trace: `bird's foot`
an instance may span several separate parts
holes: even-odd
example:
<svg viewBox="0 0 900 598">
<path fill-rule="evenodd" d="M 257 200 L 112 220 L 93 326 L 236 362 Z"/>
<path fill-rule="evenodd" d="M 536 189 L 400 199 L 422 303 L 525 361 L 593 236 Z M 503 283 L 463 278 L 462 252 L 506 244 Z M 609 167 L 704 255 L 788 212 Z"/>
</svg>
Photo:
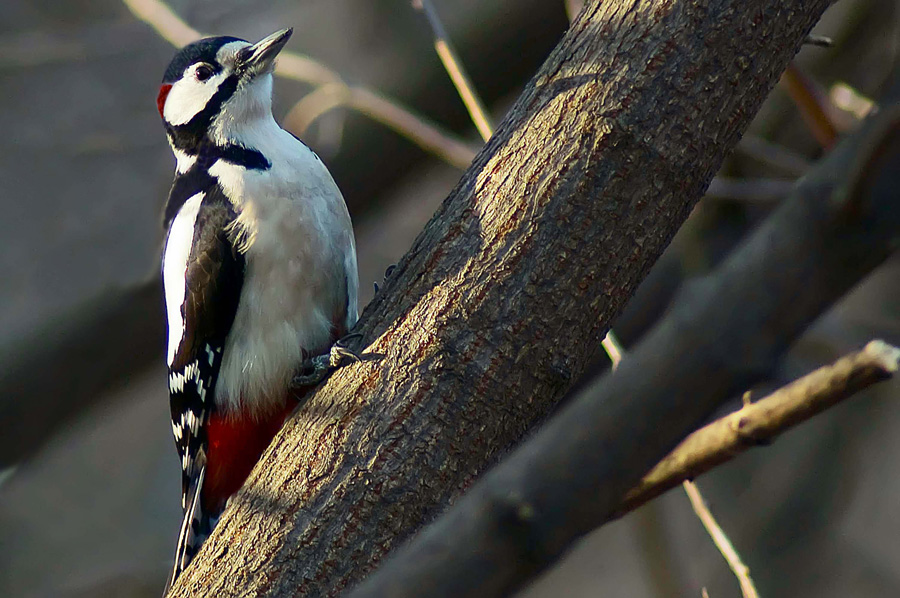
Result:
<svg viewBox="0 0 900 598">
<path fill-rule="evenodd" d="M 302 364 L 301 373 L 294 377 L 292 382 L 292 386 L 312 386 L 318 384 L 332 371 L 340 368 L 345 357 L 352 362 L 358 362 L 362 360 L 359 354 L 348 346 L 354 341 L 363 337 L 360 333 L 352 333 L 336 341 L 327 353 L 308 358 Z"/>
<path fill-rule="evenodd" d="M 390 264 L 386 269 L 383 278 L 383 283 L 385 283 L 390 276 L 391 276 L 396 268 L 396 264 Z M 381 287 L 378 282 L 374 282 L 374 288 L 375 294 L 378 294 L 381 289 Z"/>
</svg>

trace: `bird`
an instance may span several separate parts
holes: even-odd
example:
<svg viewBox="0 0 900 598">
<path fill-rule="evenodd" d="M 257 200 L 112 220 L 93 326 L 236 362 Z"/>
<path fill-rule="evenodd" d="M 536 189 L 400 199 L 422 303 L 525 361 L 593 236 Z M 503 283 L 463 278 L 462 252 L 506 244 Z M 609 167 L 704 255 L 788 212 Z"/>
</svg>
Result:
<svg viewBox="0 0 900 598">
<path fill-rule="evenodd" d="M 182 520 L 167 590 L 184 570 L 216 524 L 230 496 L 236 492 L 297 403 L 297 388 L 317 383 L 347 357 L 356 358 L 347 341 L 357 320 L 358 275 L 355 242 L 350 216 L 342 194 L 321 158 L 298 138 L 278 125 L 271 111 L 274 61 L 293 32 L 285 28 L 253 44 L 235 37 L 209 37 L 192 43 L 179 50 L 166 68 L 156 102 L 175 160 L 175 175 L 164 210 L 165 243 L 161 262 L 167 325 L 168 386 L 173 433 L 182 471 Z"/>
</svg>

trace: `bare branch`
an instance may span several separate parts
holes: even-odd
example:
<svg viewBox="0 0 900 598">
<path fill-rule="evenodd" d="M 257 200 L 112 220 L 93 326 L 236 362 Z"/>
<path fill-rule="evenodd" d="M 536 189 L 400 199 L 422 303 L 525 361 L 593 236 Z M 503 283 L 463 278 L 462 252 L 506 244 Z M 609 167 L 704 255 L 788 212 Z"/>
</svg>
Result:
<svg viewBox="0 0 900 598">
<path fill-rule="evenodd" d="M 832 47 L 834 43 L 833 39 L 827 36 L 821 35 L 811 34 L 807 36 L 807 37 L 804 43 L 806 45 L 828 48 Z"/>
<path fill-rule="evenodd" d="M 789 95 L 796 105 L 801 116 L 818 143 L 824 148 L 831 148 L 836 141 L 841 129 L 833 117 L 833 108 L 827 95 L 813 79 L 804 73 L 796 65 L 791 65 L 785 72 L 783 80 Z"/>
<path fill-rule="evenodd" d="M 845 82 L 836 82 L 831 87 L 828 93 L 829 100 L 835 108 L 850 114 L 857 120 L 861 120 L 867 116 L 877 107 L 876 103 Z"/>
<path fill-rule="evenodd" d="M 777 436 L 873 384 L 888 379 L 900 369 L 900 350 L 880 341 L 872 341 L 863 350 L 842 358 L 833 364 L 820 368 L 754 404 L 746 401 L 741 410 L 718 420 L 693 433 L 651 471 L 628 494 L 614 517 L 622 516 L 682 483 L 694 509 L 739 580 L 745 597 L 756 597 L 757 593 L 747 568 L 705 504 L 697 487 L 689 481 L 751 448 L 771 443 Z"/>
<path fill-rule="evenodd" d="M 158 0 L 122 0 L 127 8 L 139 19 L 145 22 L 155 29 L 160 36 L 174 46 L 179 47 L 186 45 L 203 37 L 198 31 L 192 28 L 176 15 L 167 4 Z"/>
<path fill-rule="evenodd" d="M 350 96 L 348 87 L 341 83 L 332 83 L 323 85 L 309 93 L 293 105 L 284 118 L 284 126 L 302 136 L 306 134 L 310 126 L 319 118 L 326 113 L 336 108 L 347 105 Z"/>
<path fill-rule="evenodd" d="M 601 344 L 605 351 L 609 357 L 612 364 L 612 369 L 615 370 L 622 360 L 625 353 L 625 351 L 618 338 L 612 330 L 610 330 L 605 337 Z"/>
<path fill-rule="evenodd" d="M 464 104 L 472 121 L 484 141 L 488 140 L 492 134 L 492 127 L 485 108 L 462 64 L 450 43 L 449 38 L 437 13 L 430 0 L 413 0 L 412 4 L 414 8 L 424 13 L 433 33 L 435 49 Z"/>
<path fill-rule="evenodd" d="M 328 90 L 315 98 L 316 112 L 303 118 L 304 128 L 326 111 L 321 108 L 321 97 L 326 96 L 331 100 L 327 105 L 328 109 L 344 105 L 357 111 L 390 128 L 436 156 L 459 168 L 466 168 L 476 152 L 454 135 L 440 129 L 434 124 L 394 100 L 362 87 L 348 85 L 339 74 L 312 58 L 284 50 L 279 55 L 275 74 L 320 87 L 327 86 Z M 180 47 L 201 38 L 202 34 L 185 23 L 161 0 L 122 0 L 135 16 L 148 24 L 162 37 L 174 45 Z M 304 107 L 302 99 L 290 112 L 292 120 L 300 119 L 299 111 Z"/>
<path fill-rule="evenodd" d="M 741 410 L 718 420 L 693 433 L 641 480 L 640 484 L 629 492 L 616 516 L 623 515 L 672 488 L 681 481 L 695 511 L 738 579 L 745 598 L 758 598 L 758 594 L 747 567 L 707 507 L 699 490 L 690 480 L 754 447 L 769 444 L 780 434 L 822 412 L 870 385 L 891 378 L 900 368 L 900 350 L 881 341 L 872 341 L 862 350 L 844 357 L 832 364 L 819 369 L 777 391 L 756 403 L 746 402 Z"/>
<path fill-rule="evenodd" d="M 821 312 L 892 252 L 900 239 L 900 213 L 895 209 L 897 177 L 900 170 L 900 104 L 870 119 L 803 179 L 793 194 L 713 276 L 678 301 L 666 319 L 619 365 L 617 371 L 583 390 L 569 405 L 499 466 L 484 476 L 456 505 L 388 560 L 351 595 L 356 598 L 374 596 L 500 596 L 510 592 L 558 557 L 576 538 L 620 513 L 622 495 L 726 397 L 734 396 L 765 376 L 791 341 Z"/>
<path fill-rule="evenodd" d="M 747 134 L 741 139 L 736 148 L 736 153 L 740 153 L 761 162 L 770 168 L 775 169 L 789 176 L 796 178 L 806 173 L 810 167 L 810 162 L 803 156 L 784 147 L 769 142 L 753 135 Z"/>
<path fill-rule="evenodd" d="M 397 132 L 413 141 L 427 151 L 460 168 L 468 167 L 474 158 L 476 150 L 456 137 L 442 131 L 423 117 L 414 114 L 390 99 L 371 89 L 353 86 L 349 88 L 350 96 L 348 106 Z"/>
<path fill-rule="evenodd" d="M 862 350 L 844 357 L 832 364 L 819 369 L 778 390 L 757 402 L 747 404 L 740 410 L 713 422 L 690 435 L 673 451 L 649 472 L 627 495 L 613 517 L 620 517 L 671 489 L 686 480 L 693 479 L 715 467 L 729 461 L 748 449 L 768 443 L 787 430 L 822 412 L 870 385 L 887 379 L 896 374 L 900 365 L 900 350 L 880 341 L 873 341 Z"/>
<path fill-rule="evenodd" d="M 737 578 L 741 587 L 743 598 L 760 598 L 750 574 L 749 568 L 743 561 L 728 537 L 722 529 L 709 509 L 697 486 L 692 481 L 684 481 L 683 487 L 691 503 L 693 509 Z"/>
<path fill-rule="evenodd" d="M 384 359 L 341 370 L 309 397 L 275 440 L 244 487 L 232 498 L 215 531 L 173 589 L 173 595 L 337 594 L 364 577 L 386 553 L 435 516 L 503 451 L 549 414 L 592 357 L 609 324 L 680 225 L 829 0 L 724 0 L 713 10 L 703 2 L 641 0 L 627 5 L 593 0 L 585 8 L 362 317 L 358 329 Z M 421 536 L 425 550 L 406 549 L 371 581 L 418 595 L 492 595 L 513 589 L 552 560 L 576 536 L 613 511 L 629 488 L 699 423 L 734 385 L 740 391 L 769 367 L 787 341 L 887 253 L 885 231 L 900 215 L 884 217 L 871 227 L 867 202 L 847 227 L 835 221 L 831 203 L 817 193 L 789 214 L 790 235 L 768 239 L 752 252 L 751 287 L 735 284 L 730 263 L 718 296 L 701 300 L 702 326 L 654 333 L 661 342 L 636 350 L 603 385 L 603 415 L 573 404 L 534 437 L 551 434 L 547 461 L 492 484 L 485 503 L 493 507 Z M 398 562 L 406 574 L 439 563 L 451 577 L 420 584 L 395 576 Z M 545 480 L 577 483 L 575 498 L 590 496 L 590 507 L 552 509 L 561 489 L 572 499 L 571 486 Z M 577 466 L 547 469 L 561 453 L 577 455 Z M 522 504 L 515 497 L 536 495 L 527 482 L 547 474 L 535 500 Z M 817 251 L 825 228 L 842 239 Z M 583 450 L 583 442 L 600 439 L 610 451 Z M 453 554 L 445 543 L 454 537 L 471 543 Z M 789 267 L 769 263 L 769 252 L 788 257 Z M 464 561 L 476 552 L 480 563 L 470 575 Z M 456 507 L 484 497 L 475 487 Z M 660 365 L 658 378 L 648 376 L 650 357 Z M 480 520 L 492 534 L 472 537 Z M 682 356 L 669 353 L 684 343 L 693 349 Z M 845 234 L 866 224 L 871 235 Z M 735 327 L 733 306 L 744 304 Z"/>
</svg>

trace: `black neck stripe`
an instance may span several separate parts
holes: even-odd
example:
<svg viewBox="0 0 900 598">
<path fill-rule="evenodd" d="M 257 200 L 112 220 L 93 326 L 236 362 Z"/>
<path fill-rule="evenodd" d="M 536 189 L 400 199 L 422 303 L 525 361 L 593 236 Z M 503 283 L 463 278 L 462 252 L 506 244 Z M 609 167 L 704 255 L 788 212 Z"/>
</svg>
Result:
<svg viewBox="0 0 900 598">
<path fill-rule="evenodd" d="M 164 211 L 164 228 L 168 228 L 180 209 L 188 199 L 201 192 L 208 192 L 216 183 L 215 178 L 210 175 L 207 169 L 199 168 L 195 165 L 186 172 L 181 174 L 177 174 L 173 182 Z"/>
<path fill-rule="evenodd" d="M 199 148 L 207 137 L 209 128 L 213 120 L 220 111 L 222 107 L 234 94 L 237 89 L 240 75 L 234 74 L 225 79 L 201 111 L 196 114 L 186 123 L 179 125 L 166 124 L 167 133 L 173 145 L 176 149 L 184 151 L 191 155 L 198 153 Z"/>
<path fill-rule="evenodd" d="M 225 146 L 215 146 L 215 157 L 226 161 L 230 163 L 242 166 L 247 169 L 256 170 L 267 170 L 271 168 L 271 164 L 260 151 L 234 144 L 229 144 Z"/>
<path fill-rule="evenodd" d="M 209 170 L 217 160 L 221 160 L 253 170 L 267 170 L 271 168 L 271 164 L 262 153 L 257 150 L 231 144 L 223 147 L 210 144 L 206 144 L 199 147 L 196 155 L 196 159 L 193 165 L 184 173 L 176 173 L 169 195 L 164 214 L 164 226 L 167 228 L 181 207 L 189 198 L 198 193 L 209 191 L 217 182 L 216 178 L 210 174 Z"/>
<path fill-rule="evenodd" d="M 236 73 L 225 79 L 203 109 L 191 118 L 190 122 L 180 125 L 165 125 L 170 142 L 174 149 L 181 151 L 190 156 L 198 156 L 197 164 L 203 162 L 211 166 L 218 158 L 250 169 L 267 170 L 271 165 L 260 151 L 235 144 L 229 144 L 222 146 L 214 144 L 208 135 L 209 128 L 222 107 L 234 94 L 237 89 L 240 77 Z"/>
</svg>

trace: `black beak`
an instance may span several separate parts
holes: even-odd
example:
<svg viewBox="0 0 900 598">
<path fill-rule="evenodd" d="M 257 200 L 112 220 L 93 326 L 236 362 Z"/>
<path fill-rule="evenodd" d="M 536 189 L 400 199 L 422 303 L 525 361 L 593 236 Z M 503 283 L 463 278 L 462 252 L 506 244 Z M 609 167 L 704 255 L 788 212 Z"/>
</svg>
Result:
<svg viewBox="0 0 900 598">
<path fill-rule="evenodd" d="M 240 50 L 237 56 L 237 66 L 240 71 L 251 76 L 264 73 L 271 72 L 274 66 L 274 59 L 281 51 L 292 34 L 292 28 L 281 30 L 270 35 L 253 45 Z"/>
</svg>

